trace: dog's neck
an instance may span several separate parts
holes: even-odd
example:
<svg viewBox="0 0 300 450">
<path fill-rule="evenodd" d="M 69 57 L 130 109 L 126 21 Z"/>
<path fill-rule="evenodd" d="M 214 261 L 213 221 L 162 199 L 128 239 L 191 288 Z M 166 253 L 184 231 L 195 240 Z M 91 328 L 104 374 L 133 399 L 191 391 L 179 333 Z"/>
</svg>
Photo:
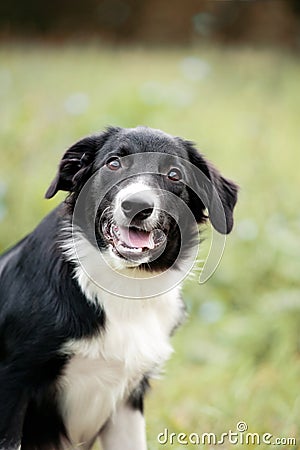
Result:
<svg viewBox="0 0 300 450">
<path fill-rule="evenodd" d="M 85 295 L 88 301 L 102 304 L 112 298 L 118 298 L 122 300 L 122 304 L 127 303 L 139 303 L 145 301 L 161 301 L 165 298 L 169 298 L 170 294 L 177 298 L 180 291 L 180 283 L 184 277 L 186 267 L 182 263 L 182 270 L 174 269 L 170 269 L 161 274 L 143 270 L 136 268 L 129 268 L 120 264 L 116 264 L 115 260 L 110 254 L 108 249 L 101 251 L 93 246 L 79 231 L 75 231 L 71 237 L 62 240 L 61 245 L 65 259 L 74 265 L 74 277 Z"/>
</svg>

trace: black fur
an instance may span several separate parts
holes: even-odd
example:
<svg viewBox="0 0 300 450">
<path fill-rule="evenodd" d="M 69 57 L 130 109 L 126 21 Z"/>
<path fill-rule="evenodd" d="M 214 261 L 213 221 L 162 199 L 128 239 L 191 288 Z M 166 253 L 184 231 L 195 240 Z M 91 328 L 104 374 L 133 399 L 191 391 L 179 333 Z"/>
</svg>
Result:
<svg viewBox="0 0 300 450">
<path fill-rule="evenodd" d="M 136 409 L 140 410 L 143 414 L 144 410 L 144 397 L 146 393 L 149 389 L 150 388 L 149 379 L 146 375 L 144 377 L 137 388 L 132 392 L 130 396 L 128 401 L 131 406 L 135 409 Z"/>
<path fill-rule="evenodd" d="M 0 448 L 9 448 L 19 440 L 23 429 L 22 448 L 44 448 L 49 443 L 58 443 L 65 434 L 65 429 L 56 406 L 56 395 L 55 384 L 67 360 L 58 351 L 66 340 L 91 336 L 105 327 L 105 312 L 87 302 L 73 277 L 72 268 L 62 257 L 58 242 L 58 236 L 65 207 L 61 205 L 46 217 L 34 232 L 1 257 L 8 259 L 1 274 L 0 295 L 1 302 L 0 321 L 0 351 L 1 355 L 0 378 Z M 17 256 L 12 255 L 18 250 Z"/>
<path fill-rule="evenodd" d="M 155 183 L 178 196 L 189 206 L 197 222 L 201 223 L 207 220 L 203 210 L 207 207 L 213 225 L 223 233 L 231 232 L 233 223 L 232 214 L 237 196 L 237 188 L 235 184 L 223 178 L 216 169 L 201 156 L 191 143 L 147 128 L 141 128 L 133 132 L 119 128 L 109 128 L 105 133 L 85 138 L 75 144 L 64 154 L 56 176 L 46 193 L 46 198 L 52 198 L 59 189 L 70 192 L 67 200 L 47 216 L 35 230 L 0 258 L 0 449 L 16 449 L 21 443 L 22 449 L 35 450 L 59 449 L 63 439 L 69 439 L 58 405 L 58 395 L 57 382 L 68 360 L 60 351 L 64 343 L 71 339 L 87 338 L 97 334 L 100 330 L 105 334 L 105 310 L 87 301 L 74 278 L 74 266 L 64 258 L 60 245 L 61 231 L 66 223 L 71 223 L 71 216 L 80 192 L 87 180 L 100 169 L 111 154 L 127 154 L 158 151 L 173 156 L 177 155 L 189 161 L 200 169 L 212 183 L 221 199 L 226 218 L 226 228 L 219 223 L 217 208 L 209 195 L 207 186 L 202 188 L 206 195 L 200 200 L 194 191 L 183 184 L 174 185 L 158 174 Z M 166 250 L 157 260 L 144 266 L 145 270 L 163 270 L 171 266 L 177 257 L 180 245 L 179 229 L 174 218 L 165 216 L 161 219 L 167 222 L 169 234 Z M 132 393 L 128 401 L 133 408 L 143 409 L 143 397 L 148 384 L 147 375 Z M 101 230 L 96 226 L 97 242 L 100 247 L 107 245 L 101 234 Z M 96 199 L 87 198 L 87 215 Z M 104 200 L 103 208 L 111 201 L 112 191 Z M 189 230 L 190 224 L 182 221 L 178 213 L 178 221 Z M 191 228 L 191 246 L 195 237 Z M 104 174 L 102 182 L 105 187 L 106 179 Z"/>
</svg>

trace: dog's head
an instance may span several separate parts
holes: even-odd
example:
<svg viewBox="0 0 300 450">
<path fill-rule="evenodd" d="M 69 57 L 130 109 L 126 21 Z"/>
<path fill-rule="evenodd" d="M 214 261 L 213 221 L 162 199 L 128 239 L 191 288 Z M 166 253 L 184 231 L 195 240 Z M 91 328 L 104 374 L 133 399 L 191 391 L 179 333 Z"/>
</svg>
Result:
<svg viewBox="0 0 300 450">
<path fill-rule="evenodd" d="M 161 131 L 143 127 L 133 129 L 111 128 L 101 134 L 84 138 L 66 151 L 60 163 L 58 173 L 46 193 L 46 198 L 52 198 L 58 190 L 70 191 L 67 203 L 72 214 L 81 196 L 84 206 L 84 215 L 89 220 L 80 220 L 79 224 L 88 238 L 93 232 L 99 249 L 108 251 L 111 257 L 125 267 L 139 267 L 150 270 L 161 271 L 173 265 L 180 254 L 184 257 L 195 240 L 196 230 L 195 223 L 202 223 L 207 219 L 206 210 L 214 228 L 225 235 L 231 231 L 233 224 L 233 211 L 237 198 L 237 186 L 231 181 L 222 177 L 218 171 L 198 152 L 191 142 L 166 134 Z"/>
</svg>

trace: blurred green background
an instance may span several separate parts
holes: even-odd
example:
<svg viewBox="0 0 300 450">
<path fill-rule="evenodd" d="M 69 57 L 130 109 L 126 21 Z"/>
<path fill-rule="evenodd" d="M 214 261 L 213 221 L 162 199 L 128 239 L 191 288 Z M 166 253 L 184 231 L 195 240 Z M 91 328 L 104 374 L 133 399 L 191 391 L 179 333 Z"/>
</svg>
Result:
<svg viewBox="0 0 300 450">
<path fill-rule="evenodd" d="M 130 127 L 143 124 L 195 141 L 202 152 L 227 176 L 235 180 L 241 187 L 234 230 L 228 238 L 221 264 L 212 278 L 202 285 L 197 282 L 198 275 L 185 283 L 183 293 L 190 317 L 173 339 L 175 351 L 165 370 L 165 379 L 153 382 L 154 389 L 147 398 L 146 411 L 149 449 L 182 448 L 179 444 L 159 446 L 156 436 L 167 427 L 171 432 L 198 433 L 235 431 L 237 422 L 246 421 L 249 432 L 270 433 L 277 437 L 296 437 L 300 445 L 300 210 L 299 206 L 300 126 L 300 63 L 298 51 L 288 40 L 282 46 L 251 42 L 226 43 L 205 37 L 174 45 L 155 45 L 136 40 L 125 45 L 113 40 L 73 40 L 68 37 L 57 42 L 56 38 L 14 39 L 12 32 L 0 42 L 0 251 L 4 250 L 30 231 L 65 195 L 46 202 L 43 197 L 65 148 L 82 136 L 102 129 L 109 124 Z M 272 448 L 300 448 L 296 446 L 273 445 Z M 247 448 L 270 448 L 264 444 Z M 212 449 L 216 447 L 205 445 L 200 448 Z M 228 443 L 221 448 L 232 448 Z M 233 448 L 246 448 L 236 444 Z"/>
</svg>

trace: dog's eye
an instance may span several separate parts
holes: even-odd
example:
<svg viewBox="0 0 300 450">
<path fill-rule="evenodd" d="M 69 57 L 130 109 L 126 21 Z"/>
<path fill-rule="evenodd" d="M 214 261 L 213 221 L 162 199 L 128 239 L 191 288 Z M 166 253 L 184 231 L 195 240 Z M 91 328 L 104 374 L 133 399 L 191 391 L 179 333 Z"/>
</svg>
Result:
<svg viewBox="0 0 300 450">
<path fill-rule="evenodd" d="M 182 179 L 182 175 L 179 169 L 175 168 L 172 168 L 168 173 L 167 175 L 170 180 L 173 181 L 180 181 Z"/>
<path fill-rule="evenodd" d="M 117 157 L 111 157 L 106 163 L 107 167 L 111 170 L 118 170 L 122 166 L 119 158 Z"/>
</svg>

